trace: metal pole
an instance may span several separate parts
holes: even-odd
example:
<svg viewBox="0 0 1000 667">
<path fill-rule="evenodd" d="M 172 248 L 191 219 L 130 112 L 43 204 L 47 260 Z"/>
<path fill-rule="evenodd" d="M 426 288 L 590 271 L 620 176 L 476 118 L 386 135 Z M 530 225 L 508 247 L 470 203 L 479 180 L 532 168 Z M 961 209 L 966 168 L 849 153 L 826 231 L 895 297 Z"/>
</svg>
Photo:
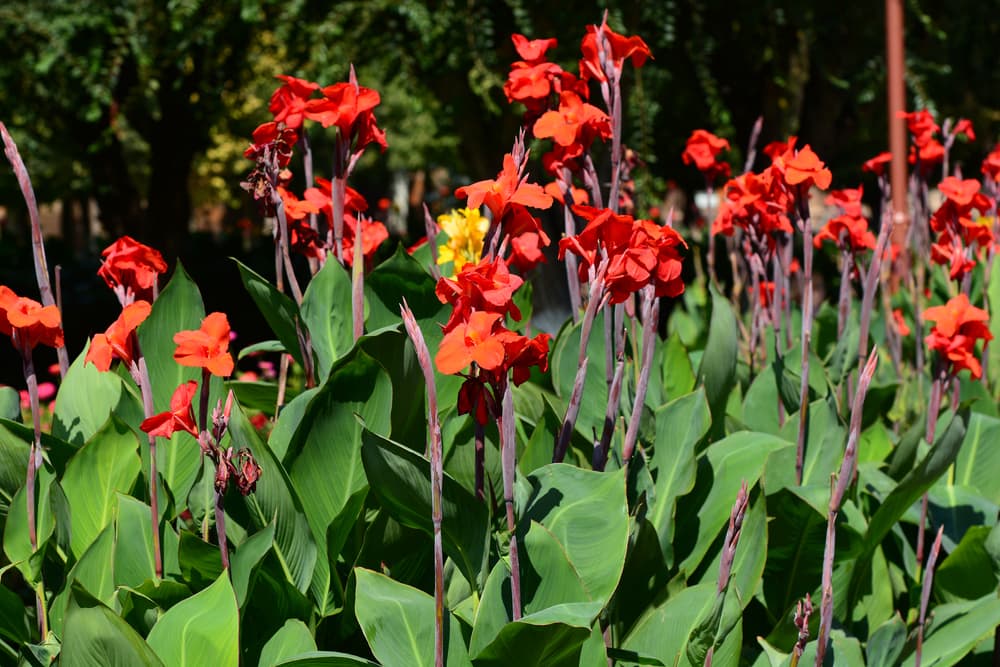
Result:
<svg viewBox="0 0 1000 667">
<path fill-rule="evenodd" d="M 905 81 L 903 0 L 886 0 L 886 32 L 889 146 L 892 157 L 890 175 L 893 221 L 892 242 L 901 248 L 905 247 L 909 223 L 906 150 L 907 139 L 905 122 L 899 115 L 905 111 Z M 895 288 L 910 272 L 910 256 L 908 252 L 901 252 L 898 257 L 892 279 Z"/>
</svg>

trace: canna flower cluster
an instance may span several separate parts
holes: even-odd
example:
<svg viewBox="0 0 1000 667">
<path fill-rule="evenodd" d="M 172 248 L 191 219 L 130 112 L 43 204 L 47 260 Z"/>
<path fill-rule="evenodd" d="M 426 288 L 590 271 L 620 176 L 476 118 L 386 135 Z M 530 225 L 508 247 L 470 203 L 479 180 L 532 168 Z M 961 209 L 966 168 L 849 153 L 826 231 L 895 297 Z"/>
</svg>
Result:
<svg viewBox="0 0 1000 667">
<path fill-rule="evenodd" d="M 939 235 L 931 247 L 931 260 L 935 263 L 948 267 L 950 278 L 960 281 L 974 268 L 976 247 L 989 248 L 993 241 L 992 220 L 985 215 L 994 207 L 994 200 L 980 192 L 980 183 L 975 179 L 963 180 L 950 176 L 941 181 L 938 187 L 946 199 L 930 219 L 930 228 Z M 972 213 L 978 210 L 978 216 Z"/>
<path fill-rule="evenodd" d="M 608 267 L 605 276 L 605 289 L 611 304 L 623 303 L 630 295 L 648 285 L 654 285 L 656 297 L 674 297 L 684 292 L 684 284 L 681 277 L 682 263 L 681 248 L 688 247 L 681 236 L 672 227 L 662 226 L 650 220 L 636 220 L 632 216 L 615 214 L 610 210 L 578 205 L 573 207 L 573 212 L 589 222 L 580 234 L 562 239 L 559 244 L 559 256 L 561 260 L 567 251 L 580 257 L 579 276 L 581 282 L 586 282 L 591 267 L 596 267 L 604 255 L 608 257 Z"/>
<path fill-rule="evenodd" d="M 254 197 L 267 217 L 276 215 L 276 205 L 281 204 L 288 224 L 289 250 L 322 262 L 333 249 L 346 265 L 352 266 L 355 241 L 359 237 L 365 259 L 369 260 L 379 245 L 388 238 L 388 231 L 382 223 L 364 219 L 358 214 L 368 206 L 360 195 L 346 185 L 346 179 L 367 146 L 375 143 L 383 152 L 387 147 L 385 133 L 378 125 L 373 111 L 381 100 L 378 92 L 358 85 L 352 68 L 349 81 L 323 87 L 317 83 L 286 75 L 277 75 L 283 84 L 273 92 L 269 105 L 273 120 L 261 125 L 254 131 L 253 142 L 243 155 L 257 163 L 243 186 Z M 307 187 L 301 199 L 288 188 L 292 173 L 287 170 L 296 145 L 304 144 L 309 166 L 305 169 L 308 176 L 311 172 L 311 156 L 306 139 L 306 119 L 318 123 L 324 128 L 336 127 L 333 167 L 334 182 L 315 177 L 315 185 Z M 327 225 L 325 232 L 317 225 L 316 214 L 324 212 Z M 341 194 L 340 208 L 334 206 L 334 189 Z"/>
<path fill-rule="evenodd" d="M 953 377 L 961 371 L 967 368 L 974 379 L 982 376 L 982 366 L 976 355 L 976 345 L 979 340 L 988 341 L 993 339 L 988 327 L 989 314 L 984 310 L 973 306 L 965 294 L 960 294 L 943 305 L 927 308 L 923 313 L 923 320 L 936 323 L 930 333 L 925 339 L 928 349 L 937 351 L 942 359 L 948 366 L 948 371 Z"/>
<path fill-rule="evenodd" d="M 504 322 L 506 316 L 519 321 L 522 315 L 513 301 L 513 293 L 524 283 L 521 278 L 511 273 L 504 258 L 486 258 L 475 264 L 466 263 L 454 279 L 441 278 L 435 291 L 442 303 L 450 303 L 453 308 L 452 315 L 443 328 L 445 333 L 435 358 L 438 370 L 444 374 L 462 374 L 466 379 L 458 394 L 458 414 L 472 414 L 479 424 L 486 424 L 492 414 L 494 418 L 499 415 L 500 401 L 510 379 L 518 386 L 527 380 L 532 366 L 536 366 L 543 372 L 547 371 L 550 334 L 543 333 L 531 338 L 509 330 Z M 472 366 L 466 374 L 461 371 Z"/>
<path fill-rule="evenodd" d="M 962 118 L 952 125 L 948 120 L 943 128 L 938 125 L 929 111 L 919 110 L 911 112 L 900 112 L 899 117 L 905 120 L 911 137 L 911 144 L 908 159 L 909 164 L 916 166 L 921 176 L 926 177 L 930 169 L 946 160 L 948 151 L 956 138 L 961 136 L 968 140 L 975 140 L 975 134 L 971 121 Z M 944 144 L 935 136 L 943 132 Z"/>
<path fill-rule="evenodd" d="M 773 249 L 776 234 L 793 232 L 789 216 L 806 196 L 809 187 L 814 186 L 822 190 L 828 188 L 832 180 L 832 174 L 807 144 L 796 151 L 797 138 L 793 136 L 786 142 L 775 142 L 765 147 L 763 152 L 772 158 L 772 165 L 760 173 L 748 172 L 729 181 L 725 187 L 726 194 L 712 227 L 712 234 L 733 235 L 735 228 L 744 229 L 757 243 L 764 242 Z"/>
<path fill-rule="evenodd" d="M 41 344 L 55 348 L 63 346 L 64 342 L 60 313 L 56 305 L 44 306 L 29 298 L 19 296 L 8 287 L 0 285 L 0 333 L 11 337 L 14 346 L 24 358 L 29 359 L 35 347 Z"/>
<path fill-rule="evenodd" d="M 490 211 L 494 234 L 502 234 L 510 239 L 511 261 L 523 274 L 544 260 L 541 249 L 551 244 L 538 219 L 527 208 L 546 209 L 552 205 L 553 199 L 540 185 L 528 182 L 525 172 L 527 154 L 519 140 L 513 152 L 504 156 L 503 167 L 495 179 L 481 181 L 456 189 L 455 196 L 460 199 L 467 199 L 467 209 L 477 209 L 484 204 Z"/>
</svg>

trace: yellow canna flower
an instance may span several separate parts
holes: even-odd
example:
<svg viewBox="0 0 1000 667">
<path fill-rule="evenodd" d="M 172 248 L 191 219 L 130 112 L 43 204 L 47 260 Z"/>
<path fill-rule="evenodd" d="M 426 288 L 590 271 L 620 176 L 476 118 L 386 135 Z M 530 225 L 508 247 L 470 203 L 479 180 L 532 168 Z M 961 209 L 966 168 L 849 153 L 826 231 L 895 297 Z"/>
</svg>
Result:
<svg viewBox="0 0 1000 667">
<path fill-rule="evenodd" d="M 439 216 L 437 222 L 442 232 L 448 237 L 448 241 L 439 246 L 437 264 L 443 264 L 453 261 L 453 270 L 456 275 L 466 263 L 474 263 L 478 262 L 482 254 L 484 238 L 489 228 L 489 220 L 481 215 L 479 209 L 462 208 Z"/>
</svg>

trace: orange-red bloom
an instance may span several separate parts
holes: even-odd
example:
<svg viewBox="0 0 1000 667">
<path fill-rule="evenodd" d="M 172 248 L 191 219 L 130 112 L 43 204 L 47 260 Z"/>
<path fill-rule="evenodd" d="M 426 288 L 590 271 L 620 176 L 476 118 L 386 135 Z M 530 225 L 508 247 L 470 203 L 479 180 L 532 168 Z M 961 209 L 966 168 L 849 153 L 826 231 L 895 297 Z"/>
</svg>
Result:
<svg viewBox="0 0 1000 667">
<path fill-rule="evenodd" d="M 387 145 L 384 131 L 377 127 L 373 110 L 380 102 L 380 94 L 376 91 L 347 81 L 322 88 L 323 99 L 310 100 L 305 106 L 305 116 L 320 123 L 325 128 L 335 124 L 342 140 L 355 142 L 354 150 L 359 151 L 370 143 L 377 143 L 383 152 Z"/>
<path fill-rule="evenodd" d="M 509 314 L 514 320 L 520 320 L 521 315 L 519 310 L 513 302 L 513 292 L 523 284 L 523 280 L 510 272 L 506 262 L 502 258 L 492 259 L 486 257 L 476 264 L 470 262 L 465 264 L 454 279 L 443 278 L 438 281 L 435 292 L 442 303 L 450 303 L 453 307 L 452 315 L 444 327 L 445 332 L 450 331 L 460 322 L 468 318 L 473 311 L 484 311 L 505 315 Z"/>
<path fill-rule="evenodd" d="M 824 241 L 830 241 L 839 245 L 844 249 L 848 249 L 855 253 L 864 250 L 874 250 L 876 243 L 876 239 L 868 227 L 868 222 L 864 217 L 844 214 L 830 219 L 816 235 L 813 240 L 815 248 L 819 248 Z"/>
<path fill-rule="evenodd" d="M 113 289 L 122 288 L 126 292 L 130 291 L 137 299 L 151 300 L 153 287 L 158 279 L 158 275 L 167 271 L 167 265 L 159 251 L 140 243 L 128 236 L 122 236 L 102 252 L 103 262 L 97 274 Z"/>
<path fill-rule="evenodd" d="M 630 59 L 634 68 L 641 68 L 647 59 L 652 57 L 648 46 L 641 37 L 620 35 L 609 28 L 605 21 L 600 28 L 604 40 L 598 40 L 598 26 L 587 25 L 587 33 L 582 40 L 581 49 L 583 56 L 580 62 L 580 76 L 584 79 L 594 78 L 605 82 L 607 78 L 601 63 L 603 53 L 609 67 L 621 72 L 626 58 Z"/>
<path fill-rule="evenodd" d="M 468 198 L 467 208 L 477 208 L 484 204 L 491 210 L 494 220 L 501 221 L 508 206 L 515 204 L 533 208 L 546 209 L 552 205 L 552 197 L 546 193 L 540 185 L 526 182 L 526 177 L 521 178 L 512 154 L 505 154 L 503 164 L 503 168 L 494 180 L 484 180 L 456 189 L 455 196 L 460 199 Z"/>
<path fill-rule="evenodd" d="M 933 135 L 937 133 L 940 128 L 935 122 L 929 111 L 925 110 L 920 110 L 913 112 L 898 112 L 898 117 L 906 120 L 909 131 L 913 138 L 913 142 L 919 147 L 923 147 L 933 140 Z"/>
<path fill-rule="evenodd" d="M 134 331 L 147 318 L 151 311 L 151 305 L 145 301 L 137 301 L 124 307 L 117 320 L 109 326 L 105 333 L 99 333 L 94 336 L 89 347 L 84 363 L 92 363 L 99 371 L 108 371 L 114 358 L 122 360 L 128 367 L 134 363 L 135 337 Z"/>
<path fill-rule="evenodd" d="M 898 332 L 900 336 L 904 338 L 910 335 L 911 331 L 904 317 L 902 310 L 897 308 L 892 311 L 892 316 Z"/>
<path fill-rule="evenodd" d="M 198 384 L 194 381 L 189 381 L 177 387 L 173 394 L 170 403 L 170 410 L 147 418 L 140 425 L 141 430 L 151 435 L 166 438 L 170 438 L 176 431 L 185 431 L 198 438 L 198 431 L 195 421 L 192 400 L 198 390 Z"/>
<path fill-rule="evenodd" d="M 802 185 L 806 187 L 814 185 L 823 191 L 831 185 L 832 175 L 830 171 L 809 146 L 805 145 L 791 156 L 787 154 L 775 160 L 775 166 L 782 172 L 784 180 L 790 186 Z"/>
<path fill-rule="evenodd" d="M 981 172 L 995 183 L 1000 183 L 1000 144 L 997 144 L 984 160 L 981 167 Z"/>
<path fill-rule="evenodd" d="M 545 112 L 534 124 L 533 133 L 538 138 L 552 138 L 554 142 L 565 148 L 573 147 L 572 154 L 581 155 L 598 136 L 605 140 L 611 138 L 610 118 L 598 108 L 585 102 L 573 91 L 563 91 L 560 95 L 559 109 Z"/>
<path fill-rule="evenodd" d="M 863 206 L 862 202 L 863 192 L 863 185 L 856 188 L 848 188 L 836 190 L 832 190 L 825 200 L 826 205 L 835 205 L 839 207 L 843 214 L 855 217 L 861 217 L 863 214 Z"/>
<path fill-rule="evenodd" d="M 440 344 L 435 360 L 438 370 L 444 374 L 456 374 L 468 367 L 473 361 L 485 370 L 494 370 L 504 362 L 504 345 L 493 333 L 494 327 L 501 318 L 501 314 L 481 311 L 472 312 L 467 321 L 459 324 L 445 335 Z"/>
<path fill-rule="evenodd" d="M 361 231 L 362 254 L 365 261 L 370 260 L 378 248 L 388 237 L 388 230 L 382 222 L 375 221 L 365 216 L 345 216 L 345 222 L 343 242 L 343 257 L 347 266 L 353 266 L 355 242 L 358 236 L 358 227 Z"/>
<path fill-rule="evenodd" d="M 0 286 L 0 333 L 10 336 L 16 348 L 24 355 L 29 355 L 38 344 L 61 348 L 64 344 L 60 313 L 56 305 L 44 306 L 31 299 L 19 296 L 6 286 Z"/>
<path fill-rule="evenodd" d="M 862 170 L 876 174 L 878 176 L 884 175 L 886 169 L 892 160 L 892 154 L 889 152 L 883 152 L 868 160 L 863 163 Z"/>
<path fill-rule="evenodd" d="M 529 40 L 522 34 L 514 33 L 511 38 L 516 50 L 521 58 L 529 64 L 535 64 L 542 61 L 545 56 L 546 51 L 550 48 L 554 48 L 557 44 L 557 40 L 553 38 Z"/>
<path fill-rule="evenodd" d="M 319 89 L 319 84 L 287 75 L 277 75 L 276 77 L 285 83 L 275 90 L 269 102 L 269 109 L 274 115 L 274 121 L 284 123 L 286 127 L 295 130 L 302 126 L 305 115 L 306 106 L 313 93 Z"/>
<path fill-rule="evenodd" d="M 228 351 L 230 336 L 230 329 L 226 314 L 215 311 L 207 316 L 198 330 L 179 331 L 173 339 L 177 346 L 173 356 L 176 362 L 183 366 L 204 368 L 214 375 L 226 377 L 232 374 L 234 363 Z"/>
<path fill-rule="evenodd" d="M 975 355 L 975 347 L 978 340 L 987 341 L 993 339 L 988 327 L 989 316 L 986 311 L 971 305 L 966 294 L 960 294 L 943 305 L 927 308 L 923 313 L 923 320 L 936 322 L 930 333 L 925 339 L 929 349 L 938 351 L 949 363 L 951 373 L 955 374 L 964 369 L 968 369 L 974 379 L 982 375 L 982 367 Z"/>
<path fill-rule="evenodd" d="M 729 178 L 731 171 L 730 165 L 725 162 L 721 162 L 717 160 L 719 154 L 730 149 L 729 141 L 702 129 L 696 129 L 688 139 L 682 157 L 684 164 L 694 164 L 698 170 L 702 172 L 709 181 L 714 181 L 717 177 Z"/>
</svg>

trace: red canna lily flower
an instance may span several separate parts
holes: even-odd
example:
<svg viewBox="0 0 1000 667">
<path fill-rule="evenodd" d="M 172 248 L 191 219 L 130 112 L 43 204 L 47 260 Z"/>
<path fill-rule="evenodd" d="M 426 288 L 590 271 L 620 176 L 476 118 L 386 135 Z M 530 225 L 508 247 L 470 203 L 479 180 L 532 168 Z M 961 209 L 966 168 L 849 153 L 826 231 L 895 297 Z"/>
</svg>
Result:
<svg viewBox="0 0 1000 667">
<path fill-rule="evenodd" d="M 929 142 L 933 141 L 933 135 L 939 132 L 940 129 L 934 120 L 930 112 L 926 110 L 919 110 L 912 112 L 898 112 L 898 117 L 906 120 L 908 129 L 913 138 L 914 143 L 919 147 L 926 146 Z"/>
<path fill-rule="evenodd" d="M 518 276 L 511 273 L 505 260 L 501 258 L 492 259 L 485 257 L 476 264 L 469 262 L 464 265 L 454 279 L 443 278 L 438 281 L 435 292 L 442 303 L 450 303 L 453 307 L 452 315 L 444 327 L 445 332 L 450 331 L 474 311 L 483 311 L 505 315 L 509 314 L 514 320 L 520 320 L 522 314 L 513 302 L 513 292 L 523 284 L 523 280 Z"/>
<path fill-rule="evenodd" d="M 540 185 L 526 182 L 526 178 L 521 178 L 512 154 L 505 154 L 503 164 L 503 168 L 494 180 L 484 180 L 456 189 L 455 196 L 460 199 L 468 198 L 467 207 L 473 209 L 485 204 L 490 210 L 495 220 L 502 220 L 509 204 L 519 204 L 523 206 L 547 210 L 552 204 L 552 197 L 546 193 Z"/>
<path fill-rule="evenodd" d="M 140 425 L 141 430 L 151 435 L 166 438 L 170 438 L 176 431 L 185 431 L 197 438 L 198 434 L 192 404 L 192 400 L 198 390 L 198 383 L 192 380 L 180 385 L 173 394 L 170 403 L 170 410 L 147 418 Z"/>
<path fill-rule="evenodd" d="M 325 128 L 336 124 L 340 137 L 345 141 L 356 140 L 354 151 L 359 151 L 369 144 L 375 142 L 384 151 L 387 146 L 384 132 L 376 126 L 376 120 L 372 111 L 380 102 L 380 96 L 377 91 L 348 82 L 343 82 L 322 88 L 323 98 L 311 100 L 306 104 L 305 116 L 320 123 Z"/>
<path fill-rule="evenodd" d="M 791 156 L 787 154 L 775 160 L 775 165 L 783 175 L 784 181 L 791 186 L 802 185 L 807 188 L 813 185 L 824 191 L 831 185 L 832 175 L 830 171 L 809 146 L 805 145 Z"/>
<path fill-rule="evenodd" d="M 863 213 L 862 196 L 863 198 L 863 185 L 856 188 L 848 188 L 836 190 L 832 190 L 825 200 L 825 204 L 838 206 L 845 215 L 856 217 L 861 217 Z"/>
<path fill-rule="evenodd" d="M 963 180 L 950 176 L 943 179 L 939 185 L 939 190 L 955 206 L 963 209 L 967 207 L 976 208 L 985 213 L 993 204 L 987 196 L 980 193 L 980 182 L 975 179 L 967 179 Z"/>
<path fill-rule="evenodd" d="M 19 296 L 6 286 L 0 286 L 0 333 L 10 336 L 16 348 L 24 355 L 30 355 L 33 349 L 39 344 L 58 348 L 64 345 L 60 314 L 56 305 L 44 306 L 31 299 Z"/>
<path fill-rule="evenodd" d="M 234 363 L 228 349 L 230 338 L 230 329 L 226 314 L 215 311 L 207 316 L 198 330 L 179 331 L 173 339 L 177 346 L 173 357 L 181 366 L 198 367 L 208 370 L 211 374 L 226 378 L 233 373 Z"/>
<path fill-rule="evenodd" d="M 731 171 L 730 164 L 716 160 L 719 154 L 730 149 L 730 145 L 728 141 L 702 129 L 696 129 L 688 139 L 682 157 L 684 164 L 694 164 L 698 170 L 702 172 L 706 178 L 713 182 L 718 177 L 729 178 Z"/>
<path fill-rule="evenodd" d="M 607 80 L 602 62 L 602 53 L 608 66 L 620 73 L 626 58 L 630 59 L 634 68 L 641 68 L 647 59 L 652 57 L 648 46 L 641 37 L 621 35 L 611 30 L 604 21 L 599 29 L 604 39 L 598 40 L 598 26 L 587 25 L 587 33 L 582 40 L 581 49 L 583 56 L 580 62 L 580 75 L 582 79 L 593 78 L 602 82 Z"/>
<path fill-rule="evenodd" d="M 449 375 L 458 373 L 474 362 L 484 369 L 493 370 L 499 367 L 504 361 L 505 350 L 502 341 L 493 335 L 493 329 L 502 316 L 498 313 L 476 311 L 471 314 L 466 322 L 460 324 L 447 333 L 441 341 L 435 361 L 440 373 Z"/>
<path fill-rule="evenodd" d="M 989 316 L 986 311 L 971 305 L 966 294 L 960 294 L 943 305 L 927 308 L 923 313 L 923 320 L 936 322 L 930 333 L 925 339 L 929 349 L 938 351 L 949 363 L 953 375 L 964 369 L 968 369 L 974 379 L 982 375 L 982 367 L 975 355 L 975 345 L 978 340 L 987 341 L 993 339 L 988 327 Z"/>
<path fill-rule="evenodd" d="M 284 167 L 288 165 L 293 154 L 294 147 L 298 140 L 298 132 L 280 123 L 271 121 L 260 125 L 253 132 L 253 142 L 244 152 L 244 157 L 253 160 L 267 160 L 269 150 L 279 167 Z"/>
<path fill-rule="evenodd" d="M 284 81 L 284 84 L 275 90 L 269 102 L 269 109 L 274 115 L 274 121 L 282 123 L 291 130 L 296 130 L 302 126 L 305 115 L 307 103 L 315 91 L 320 88 L 319 84 L 291 76 L 285 75 L 276 75 L 278 79 Z"/>
<path fill-rule="evenodd" d="M 878 176 L 884 176 L 887 166 L 892 162 L 892 154 L 889 152 L 883 152 L 864 162 L 862 168 L 863 171 L 874 173 Z"/>
<path fill-rule="evenodd" d="M 317 203 L 307 198 L 301 200 L 293 193 L 282 186 L 278 186 L 277 191 L 281 197 L 287 221 L 293 221 L 304 220 L 311 214 L 317 214 L 321 210 Z"/>
<path fill-rule="evenodd" d="M 900 336 L 905 338 L 911 334 L 911 331 L 904 317 L 902 310 L 897 308 L 892 311 L 892 316 L 898 332 Z"/>
<path fill-rule="evenodd" d="M 557 46 L 557 41 L 555 38 L 528 40 L 523 34 L 513 33 L 511 38 L 517 52 L 521 58 L 529 64 L 535 64 L 542 61 L 548 49 Z"/>
<path fill-rule="evenodd" d="M 151 300 L 153 289 L 159 275 L 167 270 L 167 265 L 159 251 L 140 243 L 128 236 L 122 236 L 102 252 L 103 262 L 97 273 L 108 286 L 117 291 L 122 290 L 125 298 L 123 303 L 138 299 Z"/>
<path fill-rule="evenodd" d="M 995 183 L 1000 183 L 1000 144 L 997 144 L 984 160 L 981 167 L 981 172 L 987 177 Z"/>
<path fill-rule="evenodd" d="M 369 261 L 383 242 L 388 239 L 388 230 L 382 222 L 374 221 L 366 216 L 355 217 L 351 216 L 345 216 L 345 223 L 343 243 L 343 257 L 347 266 L 353 266 L 355 240 L 358 234 L 357 228 L 361 227 L 362 253 L 365 262 Z"/>
<path fill-rule="evenodd" d="M 976 137 L 972 123 L 969 119 L 959 119 L 956 123 L 951 132 L 951 136 L 962 136 L 969 141 L 974 141 Z"/>
<path fill-rule="evenodd" d="M 552 138 L 554 142 L 565 148 L 573 147 L 576 155 L 582 154 L 599 135 L 604 141 L 611 138 L 610 118 L 598 108 L 585 102 L 573 91 L 563 91 L 560 95 L 559 110 L 547 111 L 534 123 L 533 132 L 537 138 Z"/>
<path fill-rule="evenodd" d="M 118 319 L 103 333 L 96 334 L 91 341 L 84 363 L 91 363 L 99 370 L 103 372 L 108 371 L 114 358 L 122 360 L 130 368 L 134 362 L 135 337 L 134 333 L 139 325 L 147 318 L 151 311 L 151 305 L 145 301 L 137 301 L 124 307 Z"/>
<path fill-rule="evenodd" d="M 824 241 L 830 241 L 839 245 L 844 249 L 855 253 L 864 250 L 874 250 L 876 243 L 875 235 L 869 230 L 867 220 L 863 217 L 844 214 L 831 219 L 823 226 L 813 239 L 814 246 L 819 249 Z"/>
</svg>

